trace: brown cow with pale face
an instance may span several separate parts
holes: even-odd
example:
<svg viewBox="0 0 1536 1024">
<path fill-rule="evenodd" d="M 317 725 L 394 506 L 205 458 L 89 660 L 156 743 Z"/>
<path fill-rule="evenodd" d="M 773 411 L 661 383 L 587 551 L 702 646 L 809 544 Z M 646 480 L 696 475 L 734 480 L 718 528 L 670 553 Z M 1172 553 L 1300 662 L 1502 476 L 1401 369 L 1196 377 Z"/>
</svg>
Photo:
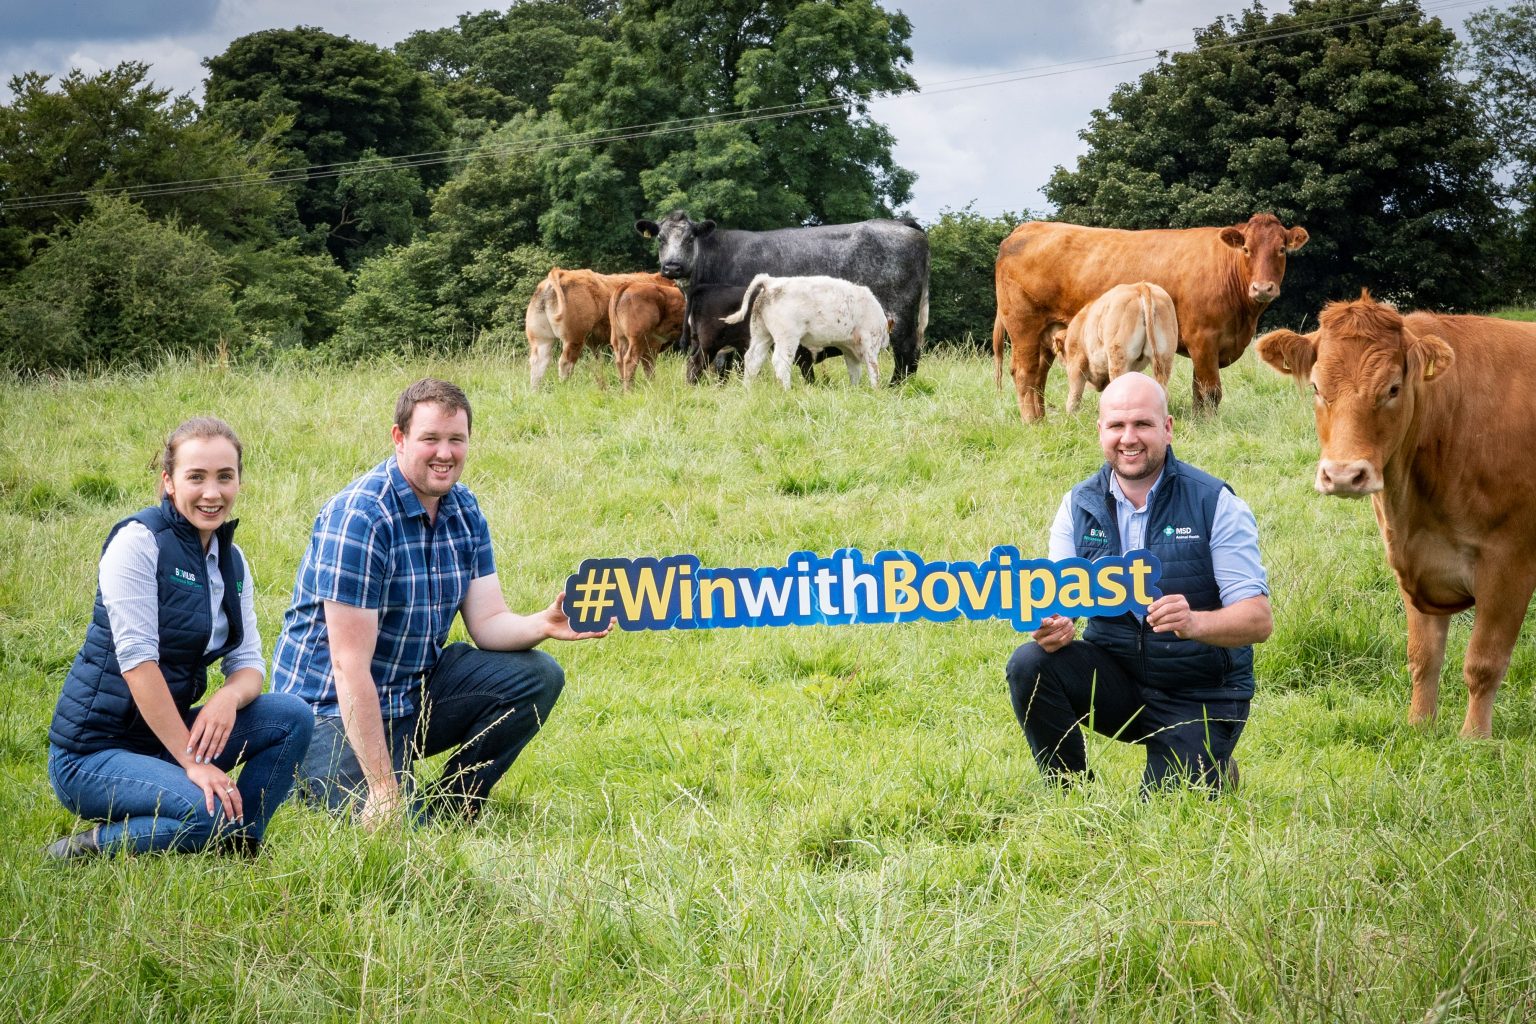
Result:
<svg viewBox="0 0 1536 1024">
<path fill-rule="evenodd" d="M 1222 397 L 1219 369 L 1238 359 L 1251 341 L 1261 314 L 1279 294 L 1288 255 L 1305 246 L 1309 233 L 1300 226 L 1287 229 L 1276 217 L 1265 212 L 1232 227 L 1131 231 L 1040 221 L 1021 223 L 1001 245 L 995 267 L 997 307 L 993 336 L 995 379 L 1000 388 L 1005 337 L 1012 339 L 1011 371 L 1023 422 L 1039 420 L 1044 414 L 1043 396 L 1055 332 L 1066 327 L 1079 310 L 1116 285 L 1147 281 L 1160 285 L 1173 298 L 1180 334 L 1178 350 L 1194 363 L 1194 404 L 1196 411 L 1214 411 Z"/>
<path fill-rule="evenodd" d="M 1493 704 L 1536 585 L 1536 476 L 1522 470 L 1536 447 L 1536 325 L 1487 318 L 1414 312 L 1405 316 L 1363 294 L 1359 301 L 1331 303 L 1319 316 L 1319 330 L 1304 336 L 1284 329 L 1261 336 L 1256 349 L 1266 363 L 1312 390 L 1321 453 L 1314 486 L 1324 495 L 1371 498 L 1390 566 L 1397 578 L 1407 612 L 1409 664 L 1412 678 L 1411 723 L 1434 718 L 1450 615 L 1478 606 L 1463 671 L 1470 698 L 1461 733 L 1465 738 L 1490 736 Z"/>
<path fill-rule="evenodd" d="M 567 270 L 555 267 L 537 287 L 525 315 L 525 333 L 529 342 L 530 380 L 533 390 L 538 388 L 550 364 L 555 343 L 560 342 L 559 380 L 566 381 L 588 342 L 600 344 L 611 341 L 610 302 L 615 288 L 634 283 L 649 283 L 677 290 L 675 284 L 656 273 L 601 274 L 587 269 Z"/>
</svg>

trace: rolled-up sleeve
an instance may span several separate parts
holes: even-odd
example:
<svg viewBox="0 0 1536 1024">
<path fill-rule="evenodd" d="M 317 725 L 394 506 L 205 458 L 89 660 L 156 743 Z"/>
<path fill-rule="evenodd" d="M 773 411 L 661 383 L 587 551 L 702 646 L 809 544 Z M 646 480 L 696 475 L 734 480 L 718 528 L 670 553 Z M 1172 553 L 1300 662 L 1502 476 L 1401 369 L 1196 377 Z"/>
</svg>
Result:
<svg viewBox="0 0 1536 1024">
<path fill-rule="evenodd" d="M 158 547 L 149 529 L 138 522 L 132 522 L 119 529 L 108 544 L 99 563 L 99 585 L 113 639 L 115 652 L 120 670 L 127 671 L 145 663 L 159 661 L 159 610 L 157 573 Z"/>
<path fill-rule="evenodd" d="M 265 678 L 265 670 L 258 624 L 255 609 L 255 584 L 250 562 L 237 547 L 245 567 L 244 585 L 239 595 L 243 629 L 243 636 L 239 646 L 224 657 L 222 664 L 223 673 L 227 677 L 240 669 L 253 668 Z"/>
<path fill-rule="evenodd" d="M 1050 531 L 1048 553 L 1050 559 L 1057 561 L 1075 557 L 1076 547 L 1073 536 L 1070 502 L 1071 495 L 1070 491 L 1062 498 Z"/>
<path fill-rule="evenodd" d="M 323 514 L 316 526 L 314 542 L 315 556 L 310 564 L 312 576 L 308 582 L 310 591 L 320 600 L 329 600 L 359 608 L 376 609 L 382 607 L 384 583 L 388 568 L 387 541 L 381 534 L 388 526 L 360 510 L 342 507 Z"/>
<path fill-rule="evenodd" d="M 1267 573 L 1260 558 L 1256 520 L 1247 504 L 1230 491 L 1224 489 L 1219 497 L 1212 524 L 1210 545 L 1213 571 L 1219 588 L 1223 607 L 1255 596 L 1268 595 Z"/>
</svg>

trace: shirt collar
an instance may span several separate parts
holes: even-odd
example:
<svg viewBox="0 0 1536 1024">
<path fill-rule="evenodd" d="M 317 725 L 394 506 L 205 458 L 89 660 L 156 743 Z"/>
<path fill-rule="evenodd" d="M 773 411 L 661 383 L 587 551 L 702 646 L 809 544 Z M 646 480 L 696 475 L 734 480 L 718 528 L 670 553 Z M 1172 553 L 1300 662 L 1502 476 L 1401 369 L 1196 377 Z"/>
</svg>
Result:
<svg viewBox="0 0 1536 1024">
<path fill-rule="evenodd" d="M 1154 497 L 1169 475 L 1166 461 L 1157 479 L 1147 493 L 1145 502 L 1139 510 L 1133 507 L 1132 512 L 1146 511 L 1152 506 Z M 1118 504 L 1130 505 L 1129 500 L 1126 496 L 1116 475 L 1111 468 L 1109 484 L 1111 492 Z"/>
<path fill-rule="evenodd" d="M 392 488 L 407 517 L 427 517 L 427 513 L 419 498 L 406 479 L 399 467 L 397 457 L 392 454 L 385 464 Z M 439 518 L 444 514 L 453 514 L 457 508 L 457 484 L 454 489 L 439 499 L 438 508 Z"/>
</svg>

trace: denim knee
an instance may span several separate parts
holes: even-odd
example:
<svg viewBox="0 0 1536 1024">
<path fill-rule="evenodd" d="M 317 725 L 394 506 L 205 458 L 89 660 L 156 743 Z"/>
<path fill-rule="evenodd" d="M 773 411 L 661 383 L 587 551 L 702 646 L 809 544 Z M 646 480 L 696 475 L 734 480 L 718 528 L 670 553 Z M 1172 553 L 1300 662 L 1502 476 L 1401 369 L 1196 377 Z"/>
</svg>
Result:
<svg viewBox="0 0 1536 1024">
<path fill-rule="evenodd" d="M 314 729 L 314 712 L 306 701 L 290 693 L 264 693 L 258 699 L 263 701 L 263 710 L 271 715 L 286 732 L 289 737 L 298 743 L 301 751 L 307 751 Z"/>
</svg>

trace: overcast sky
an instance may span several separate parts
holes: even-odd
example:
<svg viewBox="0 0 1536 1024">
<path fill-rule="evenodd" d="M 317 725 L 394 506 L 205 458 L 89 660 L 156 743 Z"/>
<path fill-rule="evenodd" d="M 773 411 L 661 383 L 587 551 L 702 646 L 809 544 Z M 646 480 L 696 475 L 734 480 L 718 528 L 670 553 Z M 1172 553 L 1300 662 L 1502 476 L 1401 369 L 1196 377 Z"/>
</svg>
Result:
<svg viewBox="0 0 1536 1024">
<path fill-rule="evenodd" d="M 884 6 L 904 10 L 913 22 L 913 74 L 926 92 L 876 102 L 870 113 L 896 134 L 896 161 L 918 175 L 910 211 L 925 221 L 974 201 L 976 211 L 989 215 L 1047 208 L 1041 188 L 1056 165 L 1072 166 L 1083 147 L 1077 135 L 1119 82 L 1132 80 L 1155 64 L 1155 51 L 1189 49 L 1196 29 L 1249 5 L 1243 0 L 888 0 Z M 451 25 L 466 10 L 504 9 L 507 3 L 427 0 L 0 0 L 0 81 L 30 69 L 57 75 L 77 66 L 92 73 L 127 59 L 148 62 L 155 83 L 202 99 L 203 59 L 222 52 L 233 39 L 257 30 L 308 25 L 389 47 L 416 30 Z M 1422 8 L 1459 31 L 1469 13 L 1491 6 L 1508 6 L 1508 0 L 1421 0 Z M 1264 7 L 1272 12 L 1291 5 L 1271 0 Z"/>
</svg>

